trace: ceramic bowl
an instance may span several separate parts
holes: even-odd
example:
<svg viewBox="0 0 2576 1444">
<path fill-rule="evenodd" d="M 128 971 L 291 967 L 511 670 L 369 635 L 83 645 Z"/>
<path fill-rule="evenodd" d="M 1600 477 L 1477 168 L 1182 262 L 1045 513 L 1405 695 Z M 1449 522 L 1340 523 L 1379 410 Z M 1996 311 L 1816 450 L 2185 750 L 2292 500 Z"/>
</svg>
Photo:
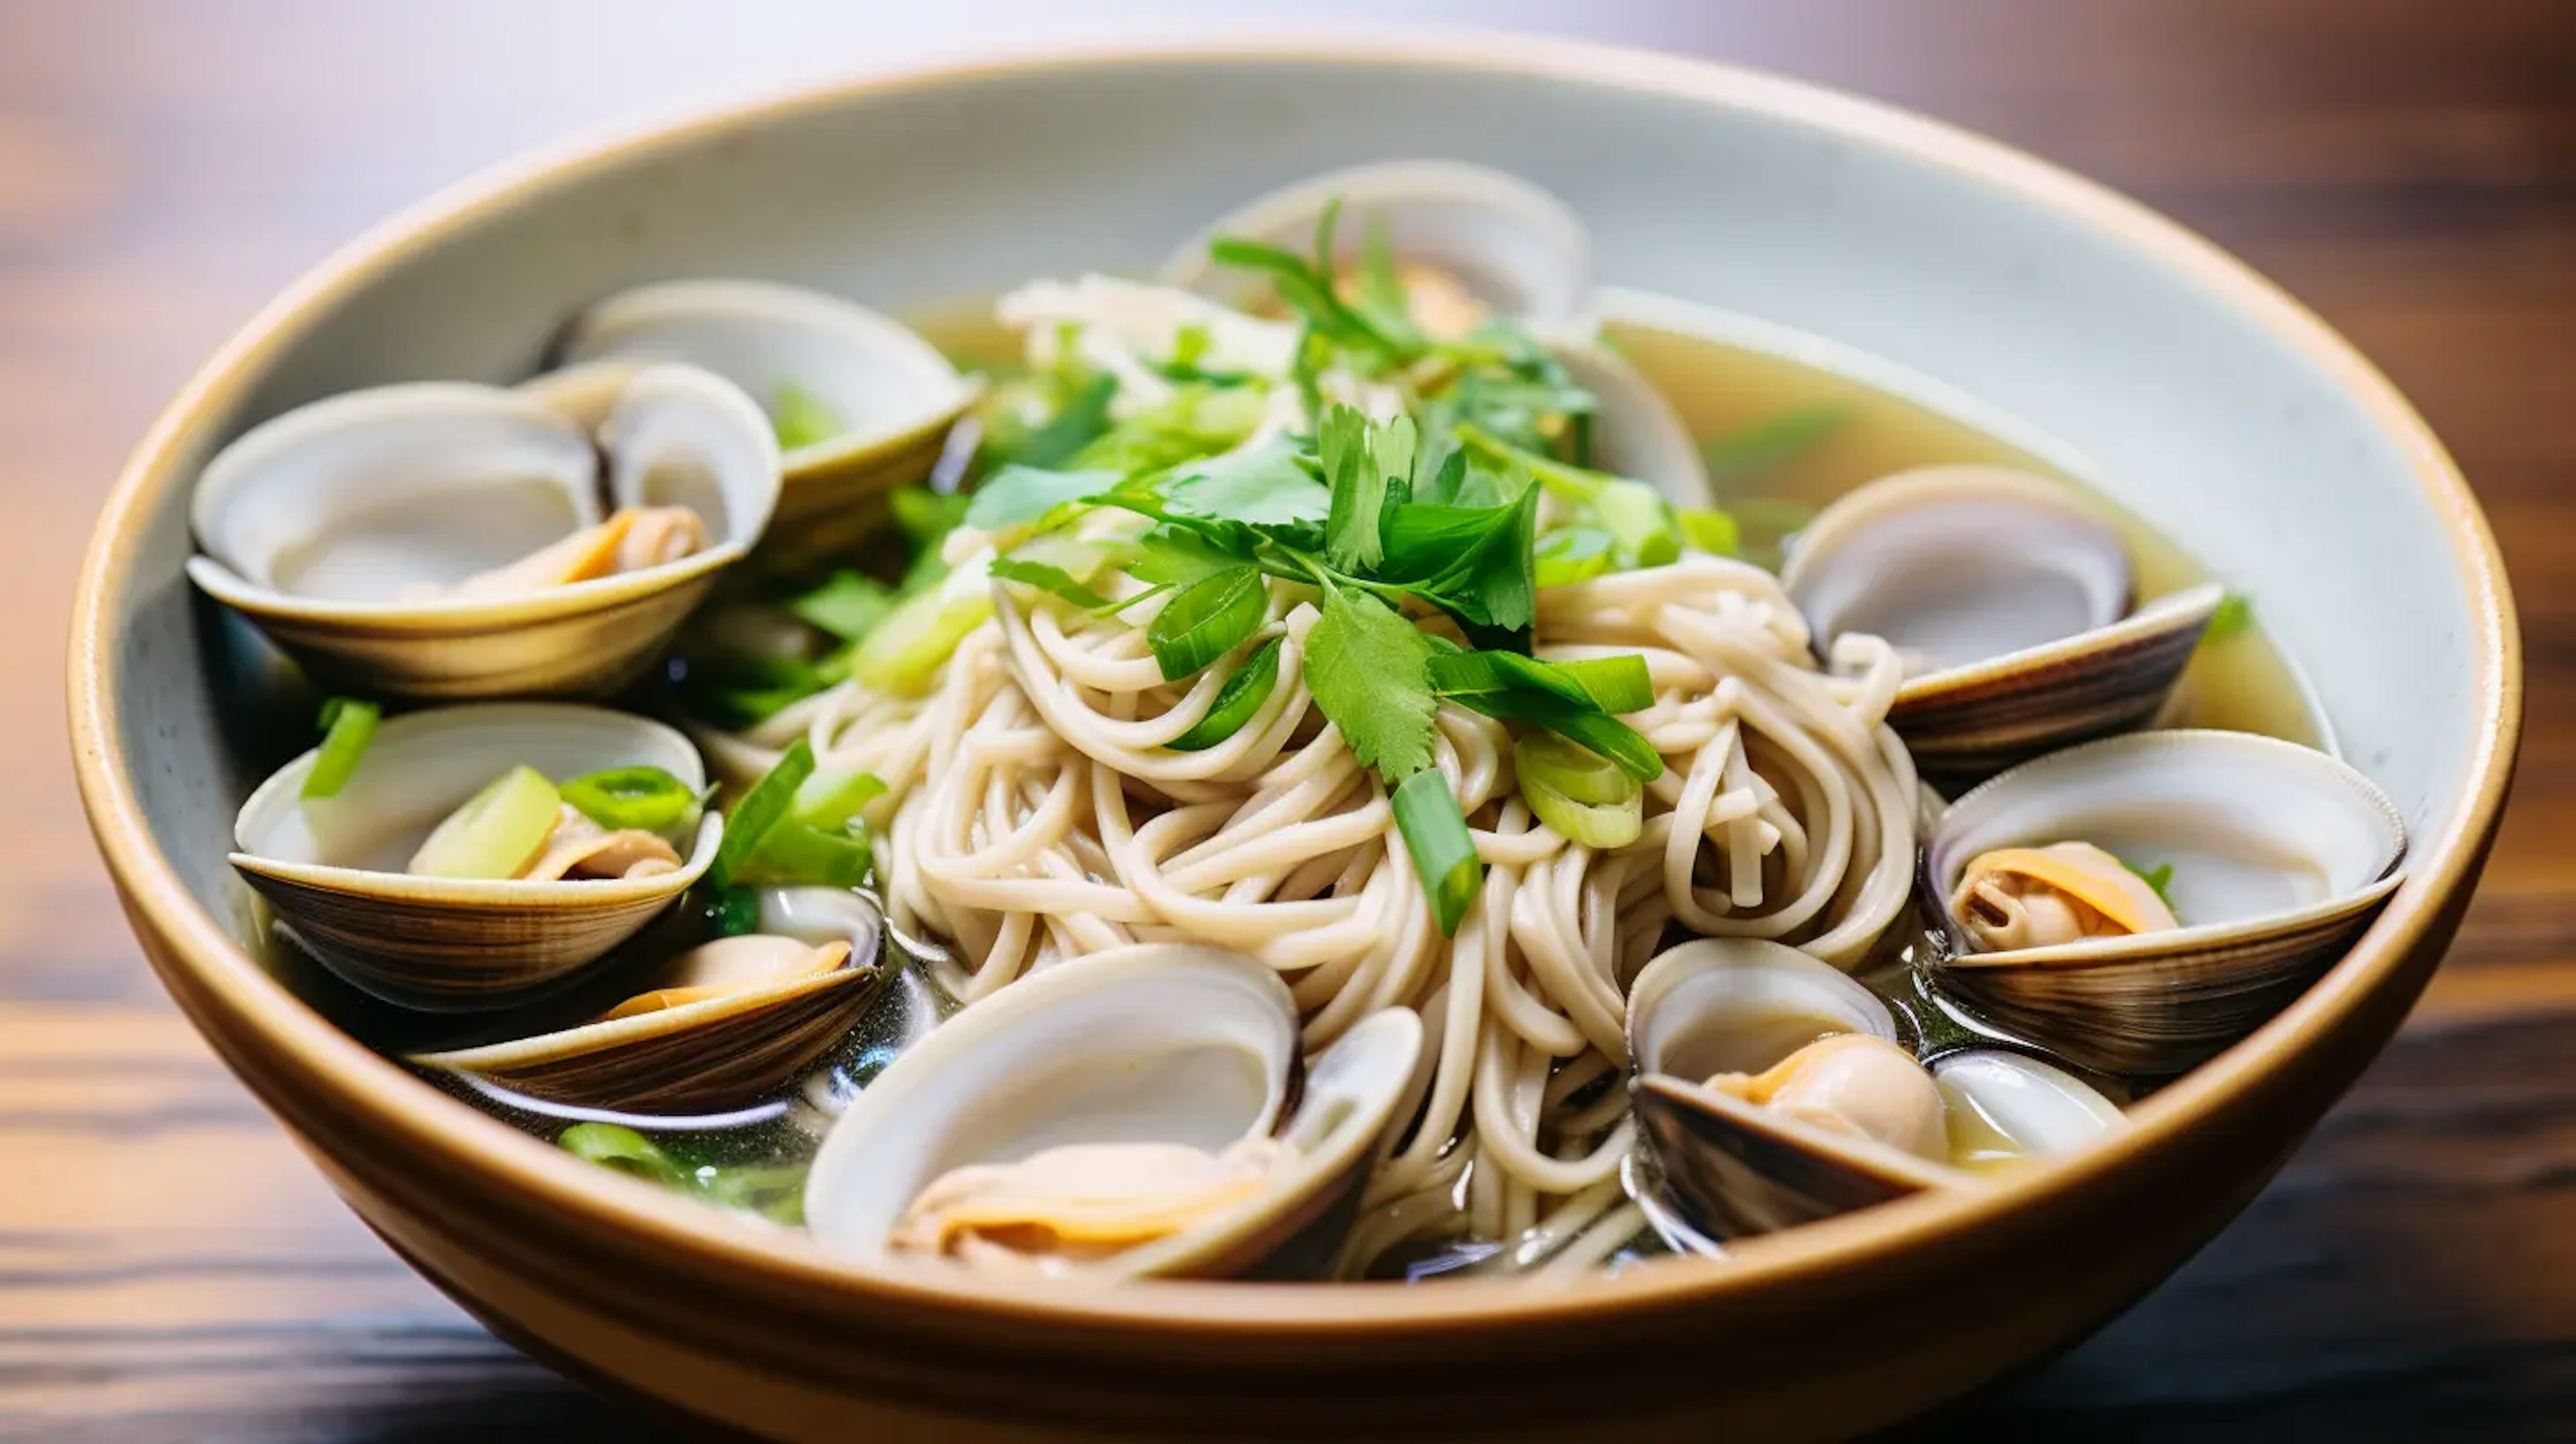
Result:
<svg viewBox="0 0 2576 1444">
<path fill-rule="evenodd" d="M 82 576 L 69 673 L 75 749 L 89 813 L 142 940 L 174 996 L 377 1232 L 482 1320 L 576 1376 L 679 1413 L 765 1434 L 826 1439 L 923 1426 L 1008 1438 L 1044 1433 L 1698 1437 L 1847 1434 L 1960 1394 L 2077 1339 L 2169 1273 L 2243 1206 L 2392 1032 L 2436 964 L 2469 897 L 2506 785 L 2521 706 L 2516 631 L 2494 543 L 2458 473 L 2407 403 L 2344 340 L 2243 266 L 2133 203 L 2009 149 L 1881 106 L 1746 72 L 1563 42 L 1369 38 L 1183 43 L 977 64 L 784 96 L 520 165 L 392 222 L 332 259 L 259 316 L 196 377 L 144 440 L 109 502 Z M 1392 154 L 1505 165 L 1562 194 L 1593 224 L 1607 279 L 1708 308 L 1738 339 L 1853 372 L 1994 429 L 2087 477 L 2259 597 L 2265 623 L 2303 666 L 2348 755 L 2399 802 L 2416 842 L 2406 884 L 2347 960 L 2255 1035 L 2140 1107 L 2124 1143 L 2026 1169 L 1989 1194 L 1920 1198 L 1746 1245 L 1727 1263 L 1677 1259 L 1550 1288 L 1470 1281 L 1418 1288 L 1153 1284 L 1080 1296 L 886 1275 L 613 1177 L 445 1097 L 345 1036 L 278 981 L 226 856 L 228 821 L 264 759 L 213 658 L 242 656 L 241 639 L 186 586 L 188 483 L 209 449 L 255 420 L 333 390 L 414 378 L 524 376 L 560 319 L 589 298 L 667 275 L 740 274 L 819 286 L 893 311 L 976 296 L 1039 273 L 1150 268 L 1174 237 L 1285 179 Z"/>
</svg>

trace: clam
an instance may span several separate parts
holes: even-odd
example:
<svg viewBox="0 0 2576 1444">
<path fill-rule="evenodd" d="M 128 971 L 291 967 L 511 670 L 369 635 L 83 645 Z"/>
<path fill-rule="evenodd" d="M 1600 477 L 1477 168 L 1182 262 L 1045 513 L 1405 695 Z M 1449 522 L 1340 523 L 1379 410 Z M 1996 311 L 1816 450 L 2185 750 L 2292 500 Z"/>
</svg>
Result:
<svg viewBox="0 0 2576 1444">
<path fill-rule="evenodd" d="M 779 485 L 777 447 L 750 399 L 717 377 L 691 368 L 660 365 L 631 372 L 598 397 L 595 429 L 537 396 L 465 383 L 411 383 L 346 393 L 281 415 L 245 433 L 206 464 L 193 499 L 192 520 L 202 551 L 187 567 L 198 587 L 247 616 L 319 677 L 364 691 L 436 700 L 608 693 L 649 665 L 722 567 L 742 556 L 768 523 Z"/>
<path fill-rule="evenodd" d="M 2106 739 L 2026 763 L 1964 794 L 1939 817 L 1926 841 L 1926 899 L 1939 905 L 1939 946 L 1929 963 L 1936 988 L 1972 1013 L 2073 1063 L 2105 1073 L 2158 1076 L 2179 1072 L 2221 1050 L 2279 1010 L 2347 949 L 2401 879 L 2405 828 L 2391 801 L 2356 770 L 2321 752 L 2254 734 L 2181 729 Z M 2160 920 L 2140 906 L 2137 870 L 2160 874 L 2171 911 Z M 2111 859 L 2111 870 L 2067 843 Z"/>
<path fill-rule="evenodd" d="M 1313 254 L 1320 219 L 1338 198 L 1337 253 L 1354 263 L 1381 227 L 1420 324 L 1435 335 L 1462 334 L 1489 312 L 1512 316 L 1546 338 L 1587 339 L 1594 329 L 1591 243 L 1585 225 L 1560 199 L 1522 179 L 1486 168 L 1450 161 L 1392 161 L 1337 170 L 1279 189 L 1227 215 L 1175 252 L 1158 273 L 1161 282 L 1247 309 L 1265 294 L 1263 277 L 1214 264 L 1208 246 L 1220 236 L 1258 241 L 1304 256 Z"/>
<path fill-rule="evenodd" d="M 1422 1046 L 1419 1017 L 1400 1007 L 1365 1017 L 1309 1065 L 1301 1061 L 1298 1020 L 1289 991 L 1270 968 L 1239 955 L 1197 945 L 1147 944 L 1105 952 L 1038 972 L 971 1006 L 897 1059 L 838 1118 L 816 1156 L 804 1204 L 809 1225 L 829 1248 L 864 1258 L 1104 1279 L 1156 1276 L 1320 1276 L 1329 1266 L 1363 1180 L 1392 1125 Z"/>
<path fill-rule="evenodd" d="M 2200 585 L 2133 605 L 2135 586 L 2127 543 L 2111 521 L 2064 484 L 2003 467 L 1963 465 L 1910 470 L 1864 485 L 1824 509 L 1798 537 L 1782 575 L 1783 585 L 1812 628 L 1820 656 L 1845 632 L 1875 633 L 1895 646 L 1908 671 L 1888 718 L 1928 777 L 1971 781 L 2069 743 L 2144 726 L 2164 704 L 2225 592 L 2215 583 Z"/>
<path fill-rule="evenodd" d="M 507 1092 L 552 1102 L 636 1113 L 702 1113 L 741 1106 L 776 1092 L 795 1080 L 849 1034 L 876 999 L 881 973 L 875 956 L 881 932 L 869 914 L 840 938 L 767 931 L 714 939 L 619 981 L 625 997 L 592 1019 L 525 1038 L 410 1057 L 416 1066 L 464 1073 Z M 763 926 L 793 926 L 798 914 L 815 911 L 763 898 Z"/>
<path fill-rule="evenodd" d="M 415 713 L 381 723 L 351 778 L 333 797 L 302 796 L 319 750 L 298 757 L 255 790 L 236 819 L 233 866 L 271 905 L 299 943 L 358 987 L 404 1005 L 452 1011 L 500 1006 L 565 978 L 635 935 L 685 891 L 711 863 L 722 828 L 719 816 L 702 816 L 686 853 L 673 849 L 667 866 L 619 866 L 614 876 L 540 879 L 419 875 L 406 870 L 441 824 L 501 777 L 523 767 L 557 780 L 631 765 L 663 768 L 695 791 L 705 787 L 703 763 L 688 739 L 665 725 L 629 714 L 562 704 L 480 704 Z"/>
<path fill-rule="evenodd" d="M 1682 945 L 1656 958 L 1639 976 L 1629 998 L 1629 1040 L 1638 1075 L 1633 1097 L 1647 1156 L 1641 1179 L 1698 1235 L 1722 1239 L 1778 1230 L 1933 1189 L 1974 1187 L 1984 1169 L 1999 1162 L 2074 1147 L 2123 1125 L 2115 1107 L 2073 1076 L 2042 1062 L 1991 1049 L 1950 1055 L 1925 1068 L 1899 1043 L 1894 1018 L 1877 995 L 1836 968 L 1786 946 L 1757 940 L 1711 939 Z"/>
<path fill-rule="evenodd" d="M 854 546 L 882 528 L 888 491 L 927 477 L 941 455 L 949 431 L 973 400 L 974 388 L 937 349 L 892 318 L 831 295 L 792 286 L 750 280 L 698 279 L 650 284 L 610 295 L 574 316 L 557 345 L 563 363 L 679 361 L 708 369 L 741 387 L 769 411 L 785 452 L 778 516 L 762 555 L 789 563 Z"/>
</svg>

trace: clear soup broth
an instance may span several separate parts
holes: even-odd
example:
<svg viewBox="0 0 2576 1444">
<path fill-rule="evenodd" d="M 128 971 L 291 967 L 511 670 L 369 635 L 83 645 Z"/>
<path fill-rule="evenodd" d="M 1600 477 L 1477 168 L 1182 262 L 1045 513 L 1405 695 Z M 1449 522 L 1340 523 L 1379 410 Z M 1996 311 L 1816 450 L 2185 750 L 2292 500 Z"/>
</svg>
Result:
<svg viewBox="0 0 2576 1444">
<path fill-rule="evenodd" d="M 1866 481 L 1904 469 L 1944 463 L 1994 463 L 2078 482 L 2048 462 L 1979 429 L 1848 377 L 1804 364 L 1635 322 L 1611 322 L 1604 335 L 1671 399 L 1706 449 L 1720 504 L 1739 517 L 1749 558 L 1776 568 L 1781 546 L 1819 507 Z M 537 1103 L 450 1077 L 444 1087 L 514 1125 L 712 1203 L 795 1226 L 803 1172 L 837 1099 L 865 1086 L 907 1042 L 938 1024 L 954 1007 L 918 968 L 903 971 L 871 1018 L 798 1087 L 753 1107 L 699 1119 L 645 1118 Z M 2202 645 L 2163 722 L 2265 733 L 2314 746 L 2326 745 L 2327 732 L 2298 678 L 2255 619 L 2245 619 Z M 464 1019 L 405 1012 L 359 994 L 316 965 L 283 949 L 279 965 L 307 998 L 374 1046 L 397 1054 L 526 1032 L 597 1005 L 578 992 L 504 1015 Z M 1004 373 L 1016 366 L 1018 341 L 991 322 L 989 302 L 913 317 L 915 327 L 966 368 Z M 2180 545 L 2126 518 L 2144 599 L 2209 579 Z M 1479 1255 L 1435 1248 L 1391 1255 L 1373 1273 L 1423 1279 L 1471 1265 Z M 693 942 L 703 919 L 678 915 L 632 947 L 663 950 Z M 1919 936 L 1900 921 L 1881 952 L 1893 959 Z M 623 1153 L 620 1128 L 642 1136 L 649 1155 Z M 908 943 L 887 930 L 888 964 L 896 963 Z M 1628 1251 L 1658 1251 L 1649 1233 Z"/>
</svg>

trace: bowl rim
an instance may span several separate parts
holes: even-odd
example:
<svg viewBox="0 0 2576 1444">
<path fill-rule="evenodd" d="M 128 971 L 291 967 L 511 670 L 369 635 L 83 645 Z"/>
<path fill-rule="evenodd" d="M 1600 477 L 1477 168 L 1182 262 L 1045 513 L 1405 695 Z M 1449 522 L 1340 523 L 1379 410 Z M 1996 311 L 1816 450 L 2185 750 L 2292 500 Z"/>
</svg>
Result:
<svg viewBox="0 0 2576 1444">
<path fill-rule="evenodd" d="M 1390 1327 L 1431 1335 L 1556 1326 L 1764 1291 L 1801 1277 L 1857 1269 L 1966 1235 L 1999 1210 L 2036 1208 L 2096 1186 L 2135 1155 L 2179 1147 L 2194 1123 L 2248 1093 L 2348 1022 L 2398 973 L 2473 874 L 2491 838 L 2510 778 L 2522 711 L 2522 658 L 2514 607 L 2494 537 L 2449 454 L 2391 382 L 2322 319 L 2243 262 L 2136 201 L 1997 140 L 1842 91 L 1695 58 L 1552 36 L 1490 34 L 1442 26 L 1339 25 L 1281 30 L 1200 29 L 1169 36 L 1024 41 L 889 71 L 782 87 L 659 122 L 594 131 L 488 168 L 375 225 L 307 272 L 239 329 L 161 412 L 125 465 L 104 506 L 78 576 L 67 664 L 71 740 L 84 809 L 134 924 L 202 1033 L 219 1035 L 218 1022 L 255 1041 L 261 1063 L 235 1069 L 265 1097 L 272 1068 L 362 1116 L 383 1140 L 494 1196 L 539 1205 L 569 1228 L 650 1245 L 701 1270 L 717 1265 L 748 1289 L 925 1310 L 950 1324 L 1069 1334 L 1081 1329 L 1355 1343 Z M 637 1181 L 618 1179 L 441 1093 L 338 1029 L 262 969 L 186 888 L 153 839 L 119 749 L 119 700 L 109 690 L 119 600 L 138 583 L 140 518 L 178 490 L 175 460 L 285 340 L 405 256 L 507 209 L 538 202 L 591 171 L 672 152 L 724 134 L 892 95 L 1099 67 L 1211 67 L 1303 63 L 1478 73 L 1532 83 L 1577 84 L 1765 116 L 1957 174 L 2127 246 L 2197 285 L 2334 378 L 2404 450 L 2450 545 L 2471 609 L 2476 721 L 2465 784 L 2447 812 L 2422 830 L 2420 863 L 2351 953 L 2264 1027 L 2137 1107 L 2122 1141 L 2030 1166 L 1988 1190 L 1906 1200 L 1737 1246 L 1725 1265 L 1678 1257 L 1537 1290 L 1507 1279 L 1458 1281 L 1432 1289 L 1149 1281 L 1106 1291 L 950 1282 L 850 1263 L 776 1230 L 763 1231 Z"/>
</svg>

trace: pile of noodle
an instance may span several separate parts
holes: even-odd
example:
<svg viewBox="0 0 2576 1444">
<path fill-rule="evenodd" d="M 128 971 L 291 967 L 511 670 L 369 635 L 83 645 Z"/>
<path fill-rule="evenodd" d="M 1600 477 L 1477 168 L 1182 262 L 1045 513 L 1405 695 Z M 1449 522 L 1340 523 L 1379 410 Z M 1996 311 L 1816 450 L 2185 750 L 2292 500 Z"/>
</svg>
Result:
<svg viewBox="0 0 2576 1444">
<path fill-rule="evenodd" d="M 1050 963 L 1133 942 L 1185 939 L 1261 958 L 1292 984 L 1312 1051 L 1376 1008 L 1417 1008 L 1430 1038 L 1420 1118 L 1376 1171 L 1342 1269 L 1356 1277 L 1387 1251 L 1441 1241 L 1496 1244 L 1488 1269 L 1579 1268 L 1608 1257 L 1641 1228 L 1619 1176 L 1634 1135 L 1622 1087 L 1624 986 L 1670 932 L 1779 939 L 1849 967 L 1906 905 L 1914 856 L 1912 764 L 1884 720 L 1900 667 L 1883 644 L 1852 638 L 1824 673 L 1811 661 L 1806 626 L 1766 571 L 1692 552 L 1675 563 L 1542 591 L 1535 627 L 1537 655 L 1557 660 L 1636 652 L 1645 658 L 1658 700 L 1626 719 L 1656 746 L 1668 770 L 1646 790 L 1643 834 L 1608 853 L 1570 844 L 1536 821 L 1516 793 L 1504 724 L 1446 704 L 1438 715 L 1437 763 L 1458 795 L 1489 875 L 1453 938 L 1439 934 L 1377 777 L 1359 765 L 1299 681 L 1302 640 L 1318 615 L 1309 588 L 1275 581 L 1262 639 L 1284 637 L 1281 682 L 1253 719 L 1222 744 L 1199 752 L 1163 748 L 1204 715 L 1230 665 L 1166 683 L 1143 638 L 1152 599 L 1121 620 L 1083 619 L 996 585 L 993 617 L 969 634 L 925 697 L 892 697 L 847 684 L 780 714 L 745 740 L 777 747 L 806 734 L 825 767 L 868 769 L 890 785 L 891 822 L 878 852 L 892 921 L 949 946 L 941 982 L 970 1001 Z"/>
</svg>

